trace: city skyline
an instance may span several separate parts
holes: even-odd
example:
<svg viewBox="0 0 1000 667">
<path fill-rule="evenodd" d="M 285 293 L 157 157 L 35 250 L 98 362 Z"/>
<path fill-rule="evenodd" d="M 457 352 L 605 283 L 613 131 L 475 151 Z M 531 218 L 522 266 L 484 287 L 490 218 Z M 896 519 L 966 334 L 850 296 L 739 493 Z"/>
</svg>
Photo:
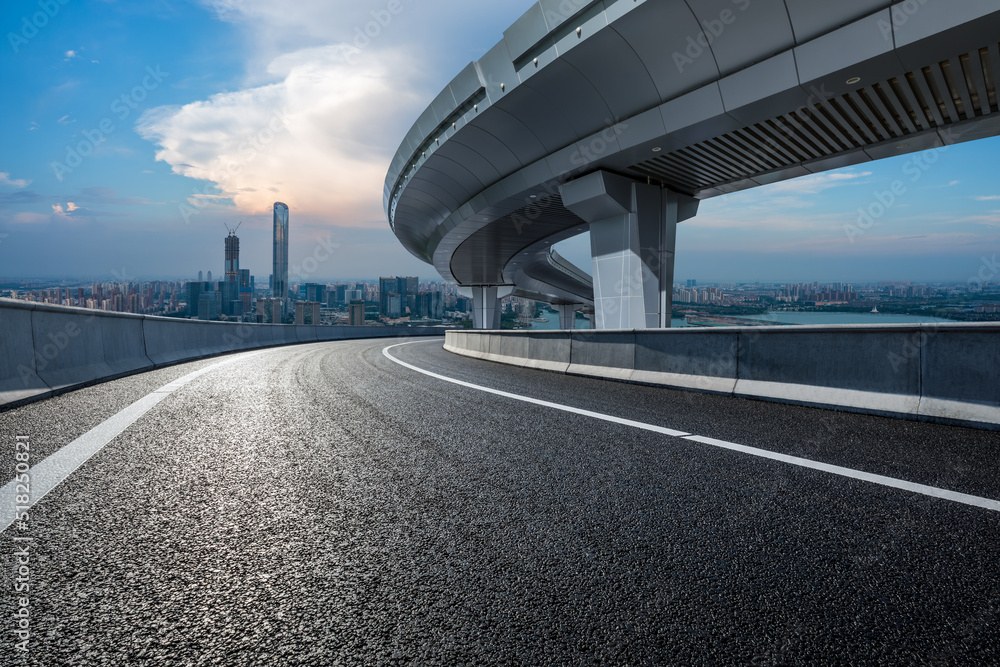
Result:
<svg viewBox="0 0 1000 667">
<path fill-rule="evenodd" d="M 216 229 L 243 219 L 244 261 L 260 277 L 270 261 L 271 202 L 289 201 L 297 223 L 289 248 L 290 279 L 306 262 L 317 262 L 313 277 L 334 280 L 401 274 L 435 279 L 433 268 L 408 254 L 393 237 L 381 209 L 381 181 L 392 152 L 418 113 L 459 67 L 479 57 L 503 35 L 497 26 L 510 25 L 531 3 L 523 0 L 494 3 L 486 8 L 400 4 L 396 14 L 377 1 L 336 8 L 302 5 L 277 13 L 258 0 L 235 6 L 185 2 L 166 8 L 66 5 L 29 39 L 5 45 L 0 62 L 30 103 L 1 109 L 7 150 L 0 161 L 0 274 L 1 278 L 98 277 L 124 272 L 150 279 L 185 277 L 214 264 Z M 986 168 L 1000 144 L 995 138 L 803 178 L 704 201 L 698 217 L 678 227 L 676 276 L 719 281 L 882 280 L 965 281 L 993 257 L 1000 242 L 1000 193 Z M 589 272 L 586 235 L 561 245 L 565 257 Z M 15 35 L 35 4 L 15 2 L 4 7 L 5 23 Z M 120 25 L 110 43 L 97 38 Z"/>
</svg>

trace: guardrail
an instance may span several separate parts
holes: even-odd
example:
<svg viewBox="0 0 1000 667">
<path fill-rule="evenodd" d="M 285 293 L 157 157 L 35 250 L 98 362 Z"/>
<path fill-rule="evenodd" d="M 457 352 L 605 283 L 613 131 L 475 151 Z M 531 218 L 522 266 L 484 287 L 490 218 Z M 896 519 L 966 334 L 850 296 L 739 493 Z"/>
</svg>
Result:
<svg viewBox="0 0 1000 667">
<path fill-rule="evenodd" d="M 1000 325 L 994 324 L 950 324 L 797 326 L 645 330 L 574 331 L 448 331 L 444 348 L 458 354 L 508 364 L 570 374 L 789 403 L 1000 430 Z"/>
<path fill-rule="evenodd" d="M 432 327 L 363 327 L 276 325 L 212 322 L 117 313 L 0 299 L 0 407 L 7 407 L 43 398 L 91 384 L 180 362 L 245 350 L 301 343 L 363 338 L 442 335 L 445 329 Z"/>
</svg>

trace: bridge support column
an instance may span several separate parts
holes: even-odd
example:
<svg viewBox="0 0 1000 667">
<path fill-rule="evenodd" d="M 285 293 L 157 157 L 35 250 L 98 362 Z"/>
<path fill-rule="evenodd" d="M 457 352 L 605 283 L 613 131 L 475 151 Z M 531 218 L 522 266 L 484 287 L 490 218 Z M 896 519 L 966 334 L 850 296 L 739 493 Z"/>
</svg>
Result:
<svg viewBox="0 0 1000 667">
<path fill-rule="evenodd" d="M 500 329 L 500 314 L 499 300 L 513 292 L 513 286 L 497 285 L 460 287 L 458 292 L 473 299 L 473 328 L 478 329 Z"/>
<path fill-rule="evenodd" d="M 570 330 L 575 329 L 576 317 L 576 312 L 581 306 L 578 304 L 560 304 L 552 306 L 557 310 L 559 316 L 560 330 Z"/>
<path fill-rule="evenodd" d="M 635 328 L 668 328 L 671 318 L 676 224 L 697 214 L 698 201 L 690 197 L 608 172 L 598 171 L 562 185 L 560 191 L 564 206 L 590 224 L 596 329 Z"/>
</svg>

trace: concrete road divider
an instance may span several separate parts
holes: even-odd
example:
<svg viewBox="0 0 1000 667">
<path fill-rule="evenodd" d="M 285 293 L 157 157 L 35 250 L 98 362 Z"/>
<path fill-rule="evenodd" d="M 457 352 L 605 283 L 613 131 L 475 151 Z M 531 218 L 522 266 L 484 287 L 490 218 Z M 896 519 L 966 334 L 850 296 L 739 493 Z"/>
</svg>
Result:
<svg viewBox="0 0 1000 667">
<path fill-rule="evenodd" d="M 996 429 L 1000 429 L 1000 324 L 941 324 L 736 327 L 593 331 L 448 331 L 444 349 L 470 357 L 570 374 L 805 405 Z"/>
<path fill-rule="evenodd" d="M 155 366 L 146 354 L 143 328 L 144 318 L 138 315 L 126 316 L 119 314 L 111 314 L 97 311 L 104 349 L 104 360 L 113 375 L 127 374 L 151 368 Z"/>
<path fill-rule="evenodd" d="M 31 314 L 35 304 L 16 302 L 5 302 L 0 317 L 0 405 L 20 401 L 49 392 L 49 388 L 37 374 L 35 354 L 31 324 Z"/>
<path fill-rule="evenodd" d="M 105 359 L 104 328 L 97 312 L 80 309 L 64 309 L 54 306 L 38 304 L 31 314 L 31 325 L 37 374 L 51 390 L 58 391 L 102 377 L 110 377 L 116 375 Z M 123 334 L 131 323 L 126 317 L 116 322 Z M 119 344 L 114 335 L 109 347 L 125 349 L 129 346 Z"/>
<path fill-rule="evenodd" d="M 1000 400 L 1000 336 L 996 331 L 985 327 L 980 329 L 965 329 L 941 335 L 942 330 L 926 329 L 912 335 L 902 345 L 899 354 L 920 358 L 921 398 L 919 413 L 931 417 L 938 416 L 962 422 L 986 422 L 997 419 L 996 413 Z"/>
<path fill-rule="evenodd" d="M 0 299 L 0 407 L 15 405 L 128 374 L 194 359 L 258 348 L 318 341 L 384 337 L 443 335 L 445 329 L 428 327 L 359 327 L 307 326 L 212 322 L 117 313 Z"/>
</svg>

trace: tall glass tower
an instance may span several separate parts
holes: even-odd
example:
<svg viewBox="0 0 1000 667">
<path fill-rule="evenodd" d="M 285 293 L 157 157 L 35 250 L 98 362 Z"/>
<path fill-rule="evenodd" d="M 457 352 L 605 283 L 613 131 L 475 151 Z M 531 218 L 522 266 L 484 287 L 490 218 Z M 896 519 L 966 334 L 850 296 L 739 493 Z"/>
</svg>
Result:
<svg viewBox="0 0 1000 667">
<path fill-rule="evenodd" d="M 225 239 L 225 280 L 228 282 L 237 282 L 239 271 L 239 239 L 231 229 L 229 234 Z"/>
<path fill-rule="evenodd" d="M 275 201 L 273 209 L 273 280 L 272 297 L 281 299 L 282 307 L 282 316 L 287 315 L 288 285 L 288 234 L 289 216 L 287 204 Z"/>
</svg>

